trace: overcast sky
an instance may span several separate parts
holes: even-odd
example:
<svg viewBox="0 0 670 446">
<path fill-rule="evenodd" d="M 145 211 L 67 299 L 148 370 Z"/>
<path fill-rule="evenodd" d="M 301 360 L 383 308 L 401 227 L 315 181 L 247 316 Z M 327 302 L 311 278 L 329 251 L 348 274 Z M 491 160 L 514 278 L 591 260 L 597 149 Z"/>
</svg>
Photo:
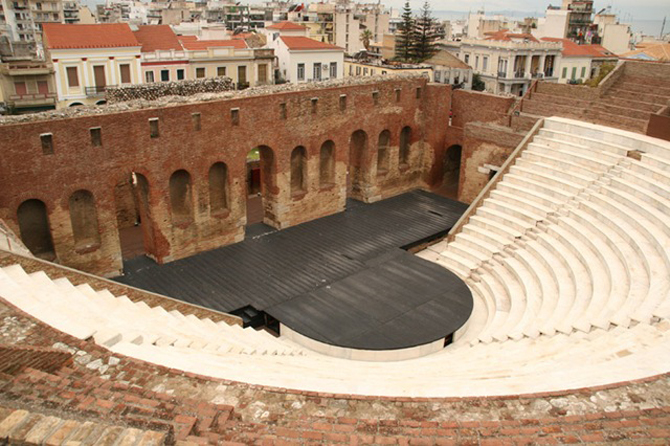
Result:
<svg viewBox="0 0 670 446">
<path fill-rule="evenodd" d="M 551 4 L 560 6 L 562 0 L 547 1 L 539 0 L 430 0 L 431 10 L 444 10 L 463 11 L 476 10 L 483 6 L 486 11 L 507 10 L 528 12 L 542 15 L 547 6 Z M 662 20 L 666 14 L 670 21 L 670 0 L 597 0 L 594 7 L 599 10 L 607 6 L 612 6 L 613 11 L 620 14 L 622 19 L 630 14 L 634 20 Z M 390 7 L 401 8 L 406 0 L 382 0 L 382 3 Z M 413 9 L 419 9 L 425 0 L 409 0 Z"/>
</svg>

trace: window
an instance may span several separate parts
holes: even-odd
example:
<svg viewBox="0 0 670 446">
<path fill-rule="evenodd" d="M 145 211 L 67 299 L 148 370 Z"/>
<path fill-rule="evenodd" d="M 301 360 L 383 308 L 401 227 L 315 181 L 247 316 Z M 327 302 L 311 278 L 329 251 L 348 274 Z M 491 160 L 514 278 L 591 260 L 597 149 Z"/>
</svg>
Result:
<svg viewBox="0 0 670 446">
<path fill-rule="evenodd" d="M 339 105 L 340 111 L 345 111 L 347 107 L 347 95 L 340 95 L 339 101 Z"/>
<path fill-rule="evenodd" d="M 205 77 L 205 68 L 203 67 L 198 67 L 200 68 L 196 68 L 196 78 L 200 79 Z"/>
<path fill-rule="evenodd" d="M 267 81 L 267 64 L 260 64 L 258 67 L 258 82 L 261 83 L 266 83 Z"/>
<path fill-rule="evenodd" d="M 353 76 L 353 65 L 349 65 L 349 76 Z"/>
<path fill-rule="evenodd" d="M 195 131 L 200 131 L 201 129 L 201 114 L 199 113 L 192 113 L 191 115 L 193 127 L 194 132 Z"/>
<path fill-rule="evenodd" d="M 372 96 L 374 105 L 378 105 L 379 103 L 379 91 L 373 91 Z"/>
<path fill-rule="evenodd" d="M 170 79 L 170 74 L 169 70 L 161 70 L 160 75 L 161 73 L 161 81 L 164 82 L 168 82 Z"/>
<path fill-rule="evenodd" d="M 145 73 L 145 77 L 146 83 L 153 83 L 154 81 L 154 72 L 152 71 L 148 71 Z"/>
<path fill-rule="evenodd" d="M 582 67 L 581 74 L 581 78 L 585 78 L 586 76 L 586 67 Z"/>
<path fill-rule="evenodd" d="M 562 78 L 566 78 L 567 76 L 567 67 L 564 67 L 562 71 Z"/>
<path fill-rule="evenodd" d="M 571 78 L 572 80 L 576 79 L 577 67 L 573 67 L 572 70 Z"/>
<path fill-rule="evenodd" d="M 77 67 L 68 67 L 67 66 L 66 71 L 68 82 L 68 86 L 71 88 L 75 87 L 79 87 L 79 83 Z"/>
<path fill-rule="evenodd" d="M 239 112 L 239 108 L 233 108 L 235 109 L 231 109 L 231 122 L 233 126 L 239 126 L 240 120 Z"/>
<path fill-rule="evenodd" d="M 298 64 L 297 67 L 297 77 L 298 81 L 306 80 L 305 79 L 305 64 Z"/>
<path fill-rule="evenodd" d="M 157 118 L 151 118 L 150 120 L 149 118 L 150 132 L 150 137 L 153 138 L 158 138 L 159 136 L 159 119 Z"/>
<path fill-rule="evenodd" d="M 311 101 L 311 110 L 312 114 L 317 114 L 318 110 L 318 98 L 312 98 Z"/>
<path fill-rule="evenodd" d="M 246 84 L 247 82 L 247 67 L 245 66 L 238 66 L 238 84 Z"/>
<path fill-rule="evenodd" d="M 331 62 L 330 65 L 330 78 L 332 79 L 336 79 L 337 77 L 337 62 Z"/>
<path fill-rule="evenodd" d="M 26 83 L 24 82 L 15 82 L 15 89 L 16 95 L 22 96 L 26 94 L 27 94 L 27 90 Z"/>
<path fill-rule="evenodd" d="M 44 156 L 45 155 L 50 155 L 54 153 L 53 140 L 53 136 L 50 132 L 46 134 L 41 134 L 40 136 L 41 144 Z"/>
<path fill-rule="evenodd" d="M 360 66 L 356 66 L 356 74 L 357 76 L 361 75 L 361 68 Z"/>
<path fill-rule="evenodd" d="M 464 62 L 467 64 L 469 64 L 470 55 L 469 54 L 465 54 L 464 57 Z"/>
<path fill-rule="evenodd" d="M 366 66 L 363 70 L 363 75 L 368 75 L 369 70 Z"/>
<path fill-rule="evenodd" d="M 280 106 L 280 119 L 285 120 L 287 119 L 287 104 L 285 103 L 281 103 Z"/>
<path fill-rule="evenodd" d="M 37 81 L 38 93 L 43 94 L 45 95 L 49 93 L 48 81 Z"/>
<path fill-rule="evenodd" d="M 488 67 L 488 56 L 484 56 L 482 62 L 482 71 L 486 72 Z"/>
<path fill-rule="evenodd" d="M 227 72 L 226 71 L 226 67 L 217 67 L 217 76 L 220 77 L 226 76 Z"/>
<path fill-rule="evenodd" d="M 185 77 L 184 69 L 177 69 L 177 79 L 179 80 L 183 80 Z"/>
<path fill-rule="evenodd" d="M 473 68 L 478 69 L 479 67 L 479 56 L 477 56 L 479 55 L 475 56 L 475 67 Z"/>
<path fill-rule="evenodd" d="M 399 88 L 395 89 L 396 102 L 400 102 L 401 98 L 401 91 L 403 91 Z"/>
<path fill-rule="evenodd" d="M 94 147 L 98 147 L 102 146 L 101 128 L 99 127 L 95 127 L 97 128 L 90 128 L 91 143 Z"/>
<path fill-rule="evenodd" d="M 313 65 L 313 79 L 316 81 L 320 81 L 322 78 L 322 67 L 320 63 L 318 63 Z"/>
<path fill-rule="evenodd" d="M 120 69 L 121 84 L 126 84 L 131 83 L 130 65 L 128 64 L 122 64 L 119 67 Z"/>
</svg>

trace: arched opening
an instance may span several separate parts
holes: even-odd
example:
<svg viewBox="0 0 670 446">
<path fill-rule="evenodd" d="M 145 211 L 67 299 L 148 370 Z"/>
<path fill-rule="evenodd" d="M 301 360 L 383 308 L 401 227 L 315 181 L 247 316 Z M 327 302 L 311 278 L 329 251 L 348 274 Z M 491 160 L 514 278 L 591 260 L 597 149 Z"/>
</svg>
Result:
<svg viewBox="0 0 670 446">
<path fill-rule="evenodd" d="M 368 138 L 367 134 L 362 130 L 357 130 L 352 134 L 350 142 L 349 165 L 348 176 L 347 180 L 348 186 L 348 195 L 358 196 L 360 191 L 364 188 L 365 180 L 365 176 L 367 168 Z"/>
<path fill-rule="evenodd" d="M 453 145 L 447 149 L 444 157 L 443 166 L 443 184 L 442 188 L 444 193 L 450 198 L 457 199 L 460 176 L 461 161 L 462 147 L 459 145 Z"/>
<path fill-rule="evenodd" d="M 69 103 L 69 107 L 76 107 L 83 106 L 84 104 L 80 102 L 74 102 L 70 104 Z"/>
<path fill-rule="evenodd" d="M 173 223 L 178 224 L 184 224 L 193 221 L 193 206 L 191 180 L 190 174 L 185 170 L 177 170 L 171 175 L 169 183 L 170 200 Z"/>
<path fill-rule="evenodd" d="M 48 219 L 47 210 L 45 205 L 42 201 L 35 199 L 30 199 L 25 201 L 18 207 L 17 216 L 21 238 L 26 247 L 36 256 L 48 260 L 54 260 L 56 257 Z"/>
<path fill-rule="evenodd" d="M 409 167 L 410 155 L 410 149 L 412 133 L 411 127 L 407 126 L 402 129 L 400 134 L 399 155 L 399 165 L 401 168 L 405 168 Z"/>
<path fill-rule="evenodd" d="M 290 169 L 290 175 L 291 195 L 298 195 L 306 193 L 307 189 L 307 157 L 306 150 L 303 146 L 298 146 L 291 152 Z"/>
<path fill-rule="evenodd" d="M 107 101 L 105 100 L 100 100 L 98 101 L 94 104 L 98 106 L 101 105 L 106 105 L 107 103 Z"/>
<path fill-rule="evenodd" d="M 269 195 L 275 193 L 276 175 L 275 157 L 271 148 L 267 146 L 259 146 L 249 151 L 246 160 L 247 182 L 247 225 L 263 222 L 267 213 L 270 212 L 266 208 L 266 201 Z"/>
<path fill-rule="evenodd" d="M 389 150 L 391 134 L 389 130 L 385 130 L 380 133 L 378 140 L 377 155 L 377 176 L 383 176 L 388 172 L 389 168 Z"/>
<path fill-rule="evenodd" d="M 86 190 L 78 190 L 71 195 L 69 199 L 69 211 L 75 245 L 75 248 L 80 249 L 89 248 L 100 244 L 100 237 L 95 199 L 90 191 Z"/>
<path fill-rule="evenodd" d="M 321 188 L 335 184 L 335 145 L 333 141 L 329 140 L 322 144 L 320 151 L 320 172 L 319 183 Z"/>
<path fill-rule="evenodd" d="M 219 213 L 228 210 L 229 195 L 228 188 L 228 172 L 227 165 L 221 162 L 217 162 L 210 167 L 209 174 L 209 188 L 210 210 L 211 214 Z"/>
<path fill-rule="evenodd" d="M 151 213 L 149 203 L 149 183 L 143 175 L 133 172 L 115 186 L 114 192 L 116 208 L 116 215 L 122 253 L 122 259 L 128 260 L 154 251 L 153 237 Z"/>
</svg>

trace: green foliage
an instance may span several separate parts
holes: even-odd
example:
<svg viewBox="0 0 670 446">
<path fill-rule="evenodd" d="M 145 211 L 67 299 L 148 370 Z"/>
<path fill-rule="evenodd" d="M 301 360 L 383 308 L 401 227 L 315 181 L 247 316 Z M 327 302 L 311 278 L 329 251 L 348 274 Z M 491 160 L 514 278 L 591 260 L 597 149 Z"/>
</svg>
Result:
<svg viewBox="0 0 670 446">
<path fill-rule="evenodd" d="M 430 5 L 426 0 L 416 21 L 415 28 L 415 39 L 413 49 L 413 58 L 419 63 L 431 58 L 437 51 L 436 41 L 440 38 L 437 32 L 437 21 L 431 16 Z"/>
<path fill-rule="evenodd" d="M 484 91 L 485 89 L 485 83 L 481 78 L 479 74 L 475 74 L 473 75 L 472 86 L 472 90 L 477 91 Z"/>
<path fill-rule="evenodd" d="M 402 17 L 402 21 L 398 26 L 396 38 L 396 59 L 400 61 L 409 62 L 412 58 L 414 37 L 415 33 L 415 24 L 410 5 L 409 0 L 406 0 L 403 10 Z"/>
<path fill-rule="evenodd" d="M 373 38 L 374 37 L 372 33 L 369 29 L 365 29 L 360 35 L 360 39 L 364 46 L 367 51 L 370 47 L 370 43 Z"/>
<path fill-rule="evenodd" d="M 586 81 L 585 84 L 591 87 L 597 87 L 600 83 L 616 66 L 615 64 L 605 64 L 601 66 L 601 67 L 599 72 L 597 76 Z"/>
</svg>

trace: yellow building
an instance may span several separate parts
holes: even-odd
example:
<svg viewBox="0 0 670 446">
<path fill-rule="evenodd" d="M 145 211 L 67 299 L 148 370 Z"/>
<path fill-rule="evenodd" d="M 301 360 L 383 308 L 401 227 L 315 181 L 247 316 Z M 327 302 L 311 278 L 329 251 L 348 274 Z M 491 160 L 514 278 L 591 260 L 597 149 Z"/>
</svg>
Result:
<svg viewBox="0 0 670 446">
<path fill-rule="evenodd" d="M 434 80 L 434 75 L 432 66 L 423 65 L 403 64 L 383 64 L 379 62 L 369 62 L 357 61 L 353 59 L 345 59 L 344 66 L 344 77 L 356 77 L 382 75 L 415 74 L 427 75 L 432 83 Z"/>
<path fill-rule="evenodd" d="M 43 29 L 46 57 L 53 65 L 57 96 L 57 109 L 71 106 L 100 104 L 105 102 L 105 89 L 110 86 L 138 84 L 142 83 L 141 62 L 141 45 L 127 24 L 103 24 L 87 25 L 65 24 L 45 24 Z"/>
<path fill-rule="evenodd" d="M 0 93 L 2 93 L 2 101 L 10 114 L 17 114 L 54 109 L 56 104 L 56 92 L 52 66 L 47 62 L 29 59 L 7 61 L 0 65 Z"/>
</svg>

